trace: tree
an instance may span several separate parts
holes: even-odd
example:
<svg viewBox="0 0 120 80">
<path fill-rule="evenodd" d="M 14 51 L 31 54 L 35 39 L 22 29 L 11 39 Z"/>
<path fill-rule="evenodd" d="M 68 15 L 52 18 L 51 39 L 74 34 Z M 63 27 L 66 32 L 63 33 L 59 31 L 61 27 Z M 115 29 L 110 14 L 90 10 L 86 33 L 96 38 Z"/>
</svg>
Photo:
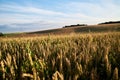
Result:
<svg viewBox="0 0 120 80">
<path fill-rule="evenodd" d="M 4 33 L 0 32 L 0 36 L 3 36 L 3 34 Z"/>
</svg>

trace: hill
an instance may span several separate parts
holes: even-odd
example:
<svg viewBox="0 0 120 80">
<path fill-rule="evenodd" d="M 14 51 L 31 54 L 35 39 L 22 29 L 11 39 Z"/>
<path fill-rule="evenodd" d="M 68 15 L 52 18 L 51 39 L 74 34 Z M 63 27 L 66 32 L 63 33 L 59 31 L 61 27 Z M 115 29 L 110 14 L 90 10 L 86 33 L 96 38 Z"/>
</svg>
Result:
<svg viewBox="0 0 120 80">
<path fill-rule="evenodd" d="M 104 24 L 92 25 L 82 25 L 84 26 L 80 25 L 76 25 L 72 26 L 72 25 L 69 27 L 70 26 L 61 28 L 55 29 L 40 31 L 30 32 L 21 33 L 18 33 L 4 34 L 5 38 L 6 36 L 9 37 L 22 37 L 27 36 L 25 37 L 29 36 L 27 37 L 34 36 L 49 35 L 51 34 L 54 35 L 71 34 L 69 33 L 81 33 L 96 32 L 111 32 L 115 31 L 113 32 L 118 31 L 116 32 L 120 31 L 120 23 L 112 23 L 108 24 Z"/>
<path fill-rule="evenodd" d="M 48 30 L 40 31 L 39 31 L 27 33 L 28 34 L 43 34 L 41 35 L 46 34 L 64 34 L 75 33 L 88 32 L 104 32 L 108 31 L 106 32 L 111 31 L 120 31 L 120 23 L 115 23 L 117 24 L 108 24 L 94 25 L 90 25 L 82 26 L 80 25 L 79 27 L 79 25 L 75 27 L 76 26 L 70 27 L 55 29 Z"/>
</svg>

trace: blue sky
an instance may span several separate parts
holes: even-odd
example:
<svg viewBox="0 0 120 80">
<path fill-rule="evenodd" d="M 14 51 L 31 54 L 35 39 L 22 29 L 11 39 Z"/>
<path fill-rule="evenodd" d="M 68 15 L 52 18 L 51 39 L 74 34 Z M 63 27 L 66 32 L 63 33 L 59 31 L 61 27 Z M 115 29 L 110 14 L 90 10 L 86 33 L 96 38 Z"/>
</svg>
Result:
<svg viewBox="0 0 120 80">
<path fill-rule="evenodd" d="M 120 0 L 0 0 L 0 32 L 4 32 L 2 33 L 9 32 L 21 32 L 32 31 L 36 31 L 50 29 L 59 28 L 65 26 L 63 25 L 80 24 L 84 24 L 82 23 L 89 24 L 96 24 L 101 22 L 110 21 L 115 21 L 120 20 Z"/>
</svg>

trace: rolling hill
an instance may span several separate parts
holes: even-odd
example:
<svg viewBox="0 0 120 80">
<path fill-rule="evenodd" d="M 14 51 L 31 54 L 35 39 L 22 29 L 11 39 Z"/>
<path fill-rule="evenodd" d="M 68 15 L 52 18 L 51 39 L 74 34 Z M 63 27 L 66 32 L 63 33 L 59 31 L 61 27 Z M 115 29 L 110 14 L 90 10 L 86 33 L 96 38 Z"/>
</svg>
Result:
<svg viewBox="0 0 120 80">
<path fill-rule="evenodd" d="M 120 23 L 115 23 L 117 24 L 113 23 L 115 24 L 105 24 L 97 25 L 93 25 L 79 26 L 75 25 L 77 26 L 62 28 L 49 30 L 39 31 L 26 33 L 29 34 L 43 34 L 41 35 L 46 34 L 64 34 L 75 33 L 88 32 L 106 32 L 111 31 L 109 32 L 114 31 L 120 31 Z"/>
<path fill-rule="evenodd" d="M 82 33 L 97 32 L 114 32 L 112 31 L 116 32 L 115 31 L 119 32 L 120 30 L 120 23 L 109 23 L 111 24 L 106 23 L 108 24 L 104 24 L 92 25 L 82 25 L 84 26 L 78 25 L 73 25 L 75 26 L 70 25 L 70 27 L 66 27 L 55 29 L 48 30 L 40 31 L 31 32 L 19 33 L 5 34 L 5 36 L 10 37 L 18 37 L 31 36 L 35 36 L 48 35 L 52 35 L 50 34 L 55 35 L 69 34 L 72 33 Z"/>
</svg>

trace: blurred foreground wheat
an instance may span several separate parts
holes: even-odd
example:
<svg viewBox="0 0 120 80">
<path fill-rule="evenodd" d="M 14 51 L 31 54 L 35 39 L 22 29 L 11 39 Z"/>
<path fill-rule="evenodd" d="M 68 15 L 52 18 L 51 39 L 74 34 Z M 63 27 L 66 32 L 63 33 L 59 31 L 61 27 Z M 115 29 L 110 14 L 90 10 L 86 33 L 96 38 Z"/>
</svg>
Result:
<svg viewBox="0 0 120 80">
<path fill-rule="evenodd" d="M 0 79 L 9 80 L 60 80 L 112 80 L 119 80 L 120 78 L 120 33 L 118 32 L 115 32 L 111 33 L 99 33 L 93 34 L 95 33 L 87 34 L 74 34 L 62 36 L 56 36 L 40 37 L 20 38 L 1 38 L 0 41 Z"/>
</svg>

